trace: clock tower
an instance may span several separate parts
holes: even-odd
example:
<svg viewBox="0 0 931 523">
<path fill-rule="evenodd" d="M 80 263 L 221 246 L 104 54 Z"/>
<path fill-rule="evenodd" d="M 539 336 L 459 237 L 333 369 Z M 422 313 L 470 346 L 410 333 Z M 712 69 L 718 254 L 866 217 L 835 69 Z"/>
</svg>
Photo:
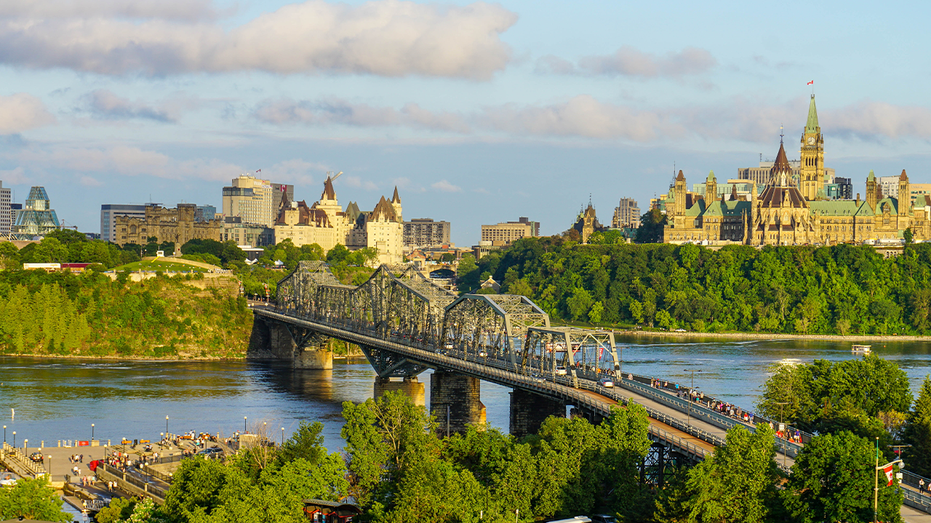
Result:
<svg viewBox="0 0 931 523">
<path fill-rule="evenodd" d="M 825 197 L 824 189 L 825 183 L 823 141 L 823 137 L 818 121 L 814 94 L 812 94 L 809 109 L 807 121 L 801 140 L 799 177 L 800 183 L 800 191 L 805 199 L 809 201 Z"/>
</svg>

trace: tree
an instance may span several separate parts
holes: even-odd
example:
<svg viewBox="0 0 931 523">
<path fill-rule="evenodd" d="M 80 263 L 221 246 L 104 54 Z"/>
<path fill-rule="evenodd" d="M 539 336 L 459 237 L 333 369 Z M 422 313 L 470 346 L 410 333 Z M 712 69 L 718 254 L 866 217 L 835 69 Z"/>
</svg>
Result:
<svg viewBox="0 0 931 523">
<path fill-rule="evenodd" d="M 782 476 L 774 459 L 775 455 L 774 432 L 766 425 L 760 425 L 753 434 L 740 424 L 727 431 L 725 446 L 716 449 L 713 455 L 688 472 L 687 488 L 692 495 L 690 501 L 690 521 L 713 522 L 754 522 L 765 521 L 780 510 L 778 492 L 775 486 Z"/>
<path fill-rule="evenodd" d="M 667 222 L 667 216 L 657 208 L 653 208 L 642 215 L 635 239 L 636 243 L 658 243 L 663 241 L 664 235 L 664 228 Z"/>
<path fill-rule="evenodd" d="M 36 479 L 20 478 L 12 487 L 0 487 L 0 518 L 12 520 L 20 518 L 35 520 L 66 522 L 71 521 L 71 515 L 61 510 L 63 502 L 49 483 L 45 476 Z"/>
<path fill-rule="evenodd" d="M 805 523 L 825 521 L 867 522 L 873 521 L 873 501 L 875 474 L 874 469 L 876 456 L 873 443 L 846 431 L 818 436 L 804 446 L 797 456 L 783 494 L 786 505 L 795 520 Z M 902 520 L 899 514 L 903 495 L 895 483 L 892 487 L 882 487 L 886 482 L 880 482 L 878 517 L 880 521 L 898 522 Z"/>
<path fill-rule="evenodd" d="M 904 430 L 903 438 L 905 443 L 911 444 L 912 448 L 906 450 L 907 461 L 909 469 L 920 475 L 927 477 L 931 475 L 931 377 L 927 376 L 922 384 L 917 401 L 908 416 L 908 422 Z"/>
<path fill-rule="evenodd" d="M 478 288 L 480 281 L 479 282 L 480 273 L 479 266 L 476 264 L 474 256 L 470 254 L 464 254 L 460 260 L 457 269 L 458 290 L 462 293 L 466 293 Z"/>
<path fill-rule="evenodd" d="M 350 254 L 350 252 L 343 244 L 337 244 L 327 252 L 326 257 L 326 261 L 331 265 L 336 265 L 346 261 Z"/>
</svg>

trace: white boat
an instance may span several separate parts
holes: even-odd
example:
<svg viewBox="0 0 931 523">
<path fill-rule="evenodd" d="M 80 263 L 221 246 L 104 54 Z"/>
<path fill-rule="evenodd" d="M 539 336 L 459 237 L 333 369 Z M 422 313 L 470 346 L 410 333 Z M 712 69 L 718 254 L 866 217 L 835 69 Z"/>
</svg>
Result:
<svg viewBox="0 0 931 523">
<path fill-rule="evenodd" d="M 853 353 L 862 354 L 869 354 L 871 351 L 871 345 L 858 345 L 854 344 L 856 345 L 852 345 L 852 349 L 851 349 Z"/>
</svg>

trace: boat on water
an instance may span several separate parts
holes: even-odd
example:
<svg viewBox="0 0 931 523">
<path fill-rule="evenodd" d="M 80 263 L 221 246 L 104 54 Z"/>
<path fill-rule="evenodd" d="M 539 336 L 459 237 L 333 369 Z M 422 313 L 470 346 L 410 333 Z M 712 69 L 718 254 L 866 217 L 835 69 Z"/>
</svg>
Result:
<svg viewBox="0 0 931 523">
<path fill-rule="evenodd" d="M 871 345 L 858 345 L 854 344 L 856 345 L 852 345 L 852 352 L 856 354 L 869 354 L 871 351 Z"/>
</svg>

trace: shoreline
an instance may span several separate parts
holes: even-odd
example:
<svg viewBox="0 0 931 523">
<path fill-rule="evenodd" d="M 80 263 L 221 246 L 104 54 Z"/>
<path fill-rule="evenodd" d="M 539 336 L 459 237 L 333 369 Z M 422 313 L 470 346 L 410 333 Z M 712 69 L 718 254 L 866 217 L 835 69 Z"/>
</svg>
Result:
<svg viewBox="0 0 931 523">
<path fill-rule="evenodd" d="M 676 339 L 703 338 L 709 338 L 727 340 L 746 340 L 750 339 L 763 340 L 794 340 L 817 341 L 858 342 L 931 342 L 931 336 L 895 335 L 854 335 L 798 334 L 760 333 L 741 333 L 737 332 L 719 333 L 685 332 L 652 331 L 632 330 L 624 330 L 622 331 L 615 331 L 615 335 L 650 338 L 672 338 Z"/>
</svg>

